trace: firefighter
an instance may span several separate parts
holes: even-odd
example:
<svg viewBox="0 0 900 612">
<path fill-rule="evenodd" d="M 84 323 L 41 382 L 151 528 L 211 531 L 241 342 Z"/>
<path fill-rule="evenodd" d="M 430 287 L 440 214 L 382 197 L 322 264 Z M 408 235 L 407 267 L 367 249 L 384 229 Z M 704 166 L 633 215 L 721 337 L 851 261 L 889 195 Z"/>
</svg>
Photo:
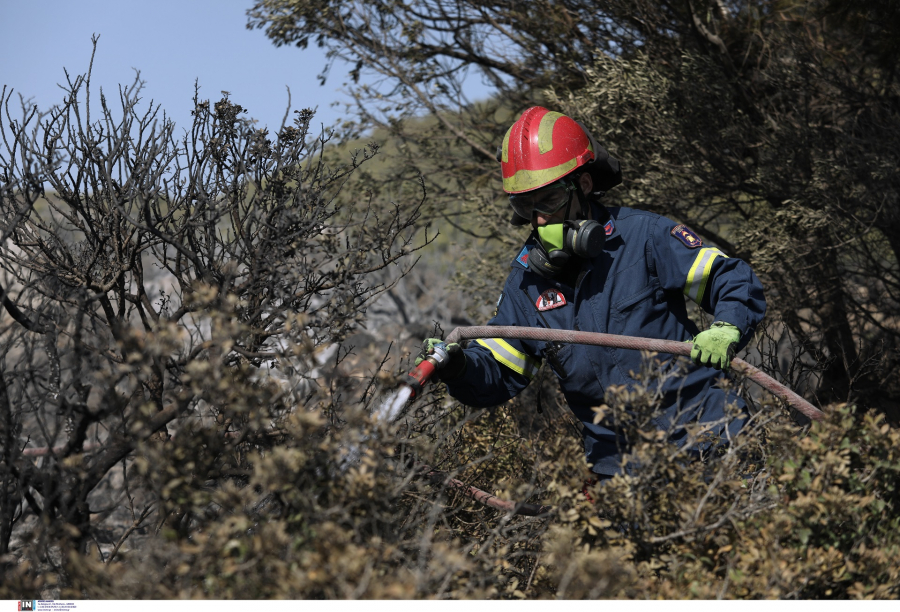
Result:
<svg viewBox="0 0 900 612">
<path fill-rule="evenodd" d="M 686 442 L 685 423 L 724 423 L 713 428 L 717 440 L 726 440 L 741 430 L 745 417 L 728 418 L 724 405 L 734 402 L 743 412 L 747 406 L 735 393 L 724 391 L 719 385 L 736 351 L 746 345 L 766 312 L 762 286 L 748 264 L 706 243 L 689 227 L 653 213 L 621 207 L 604 207 L 599 200 L 602 194 L 621 182 L 620 164 L 597 143 L 585 127 L 563 114 L 532 106 L 508 129 L 498 153 L 505 193 L 509 194 L 513 225 L 532 225 L 533 232 L 511 260 L 511 269 L 489 325 L 551 328 L 693 342 L 692 363 L 684 377 L 666 377 L 662 390 L 663 417 L 655 421 L 678 445 Z M 641 352 L 633 350 L 499 338 L 477 340 L 465 348 L 449 345 L 450 362 L 438 373 L 453 397 L 472 407 L 489 407 L 505 402 L 523 390 L 547 360 L 572 411 L 583 425 L 584 450 L 592 470 L 601 480 L 621 471 L 623 442 L 613 423 L 595 423 L 593 407 L 602 404 L 606 389 L 613 385 L 635 386 L 634 373 L 641 371 Z M 709 329 L 701 332 L 687 315 L 686 297 L 715 317 Z M 423 355 L 439 340 L 427 339 Z M 660 357 L 663 368 L 675 358 Z"/>
</svg>

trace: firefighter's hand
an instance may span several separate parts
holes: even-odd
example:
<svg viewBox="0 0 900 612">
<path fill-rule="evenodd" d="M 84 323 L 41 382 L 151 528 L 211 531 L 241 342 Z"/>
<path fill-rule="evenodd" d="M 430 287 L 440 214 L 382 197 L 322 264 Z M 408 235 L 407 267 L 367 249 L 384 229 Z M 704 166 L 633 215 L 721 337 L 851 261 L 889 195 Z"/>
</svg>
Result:
<svg viewBox="0 0 900 612">
<path fill-rule="evenodd" d="M 444 346 L 448 356 L 448 362 L 435 371 L 435 375 L 441 380 L 445 382 L 458 378 L 465 372 L 467 361 L 461 346 L 457 343 L 451 343 Z M 436 338 L 426 338 L 423 343 L 423 348 L 415 360 L 416 367 L 428 356 L 434 352 L 434 346 L 443 342 L 443 340 Z"/>
<path fill-rule="evenodd" d="M 709 329 L 702 332 L 694 338 L 691 358 L 695 364 L 711 367 L 724 371 L 728 371 L 741 335 L 740 330 L 734 325 L 723 322 L 715 322 Z"/>
</svg>

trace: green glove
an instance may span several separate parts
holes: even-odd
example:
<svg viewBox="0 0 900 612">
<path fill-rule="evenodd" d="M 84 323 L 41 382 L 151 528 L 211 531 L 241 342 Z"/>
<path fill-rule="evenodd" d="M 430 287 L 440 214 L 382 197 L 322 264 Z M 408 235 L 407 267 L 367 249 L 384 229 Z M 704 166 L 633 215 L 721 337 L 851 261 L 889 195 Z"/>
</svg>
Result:
<svg viewBox="0 0 900 612">
<path fill-rule="evenodd" d="M 467 365 L 466 358 L 461 346 L 457 343 L 445 344 L 449 360 L 444 366 L 437 370 L 435 375 L 441 380 L 445 382 L 459 377 L 464 373 Z M 434 352 L 434 346 L 445 341 L 437 338 L 428 338 L 424 340 L 422 350 L 415 359 L 415 365 L 418 366 L 426 357 Z"/>
<path fill-rule="evenodd" d="M 711 367 L 725 371 L 728 371 L 741 335 L 740 330 L 734 325 L 724 322 L 714 322 L 710 328 L 700 333 L 694 338 L 691 358 L 695 364 Z"/>
</svg>

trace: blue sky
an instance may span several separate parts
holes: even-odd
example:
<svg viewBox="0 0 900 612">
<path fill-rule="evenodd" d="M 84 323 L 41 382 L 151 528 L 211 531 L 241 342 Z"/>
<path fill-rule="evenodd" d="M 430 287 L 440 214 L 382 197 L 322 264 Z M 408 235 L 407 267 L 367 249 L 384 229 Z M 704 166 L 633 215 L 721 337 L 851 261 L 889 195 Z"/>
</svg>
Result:
<svg viewBox="0 0 900 612">
<path fill-rule="evenodd" d="M 0 0 L 0 87 L 5 84 L 44 109 L 61 101 L 64 93 L 56 84 L 65 82 L 64 67 L 74 76 L 87 70 L 92 49 L 91 35 L 100 34 L 92 79 L 92 90 L 100 85 L 109 96 L 116 92 L 119 83 L 132 83 L 135 67 L 145 82 L 144 101 L 159 103 L 180 129 L 190 126 L 194 80 L 199 80 L 202 99 L 218 100 L 222 90 L 229 90 L 231 99 L 249 110 L 248 114 L 273 129 L 280 125 L 288 100 L 286 86 L 290 87 L 293 109 L 318 106 L 317 120 L 329 125 L 341 119 L 341 108 L 330 105 L 348 98 L 339 91 L 346 78 L 343 66 L 334 65 L 327 83 L 320 87 L 316 78 L 326 64 L 323 50 L 273 46 L 262 30 L 246 30 L 246 12 L 254 0 Z"/>
</svg>

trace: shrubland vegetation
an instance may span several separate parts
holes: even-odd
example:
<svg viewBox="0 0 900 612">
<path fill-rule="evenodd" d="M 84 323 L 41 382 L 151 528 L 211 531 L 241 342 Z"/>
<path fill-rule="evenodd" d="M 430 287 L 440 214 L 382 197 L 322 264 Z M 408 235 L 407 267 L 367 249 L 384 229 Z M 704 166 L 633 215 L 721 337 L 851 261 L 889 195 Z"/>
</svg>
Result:
<svg viewBox="0 0 900 612">
<path fill-rule="evenodd" d="M 0 264 L 5 313 L 0 321 L 0 594 L 4 598 L 585 598 L 896 598 L 900 593 L 900 481 L 898 280 L 900 103 L 896 72 L 900 10 L 884 2 L 782 1 L 422 2 L 263 0 L 250 9 L 250 22 L 279 44 L 320 44 L 382 82 L 355 86 L 357 119 L 339 133 L 373 144 L 349 150 L 312 131 L 307 110 L 272 134 L 255 128 L 237 101 L 196 99 L 194 124 L 182 132 L 139 103 L 140 81 L 109 96 L 90 91 L 90 74 L 71 81 L 65 103 L 48 111 L 17 109 L 4 89 L 0 178 Z M 638 389 L 610 389 L 597 413 L 615 416 L 633 442 L 628 475 L 589 487 L 577 428 L 550 376 L 540 376 L 517 399 L 489 411 L 471 411 L 433 386 L 391 425 L 371 418 L 434 321 L 447 328 L 485 318 L 522 235 L 509 227 L 493 154 L 515 112 L 537 101 L 584 120 L 624 165 L 626 183 L 605 196 L 611 204 L 646 208 L 690 224 L 706 239 L 751 262 L 765 284 L 770 314 L 749 357 L 823 407 L 826 421 L 800 425 L 773 398 L 750 391 L 754 420 L 726 451 L 695 461 L 665 443 L 652 426 L 658 376 L 648 356 Z M 544 517 L 516 516 L 478 505 L 424 465 L 505 498 L 552 506 Z M 459 85 L 466 71 L 480 73 L 497 91 L 490 100 L 465 101 Z"/>
</svg>

